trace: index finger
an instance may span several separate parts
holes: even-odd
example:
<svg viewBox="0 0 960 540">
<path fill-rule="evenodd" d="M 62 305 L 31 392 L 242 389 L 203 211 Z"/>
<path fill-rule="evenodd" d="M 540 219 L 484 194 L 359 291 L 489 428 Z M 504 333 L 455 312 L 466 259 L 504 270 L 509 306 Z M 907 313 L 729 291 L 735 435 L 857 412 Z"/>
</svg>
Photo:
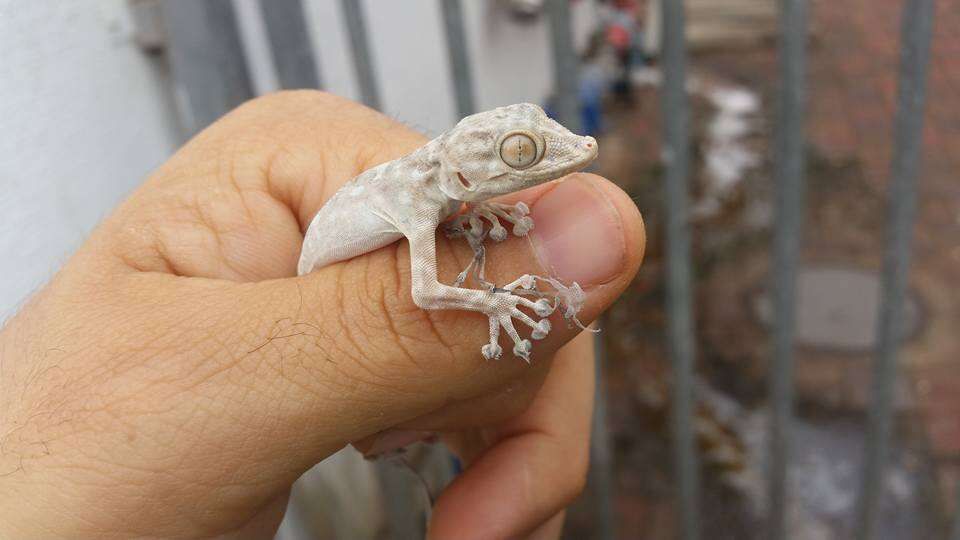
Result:
<svg viewBox="0 0 960 540">
<path fill-rule="evenodd" d="M 527 411 L 498 430 L 496 442 L 473 461 L 465 472 L 444 491 L 434 508 L 430 531 L 430 538 L 514 538 L 527 534 L 562 510 L 581 492 L 585 481 L 589 458 L 589 434 L 593 407 L 594 371 L 592 336 L 585 331 L 557 352 L 547 379 Z"/>
</svg>

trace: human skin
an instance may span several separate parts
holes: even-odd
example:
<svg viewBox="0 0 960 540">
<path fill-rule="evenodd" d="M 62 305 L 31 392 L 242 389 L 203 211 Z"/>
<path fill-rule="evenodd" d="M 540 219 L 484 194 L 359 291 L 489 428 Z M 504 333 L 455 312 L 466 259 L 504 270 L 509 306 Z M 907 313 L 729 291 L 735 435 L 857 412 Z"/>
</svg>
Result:
<svg viewBox="0 0 960 540">
<path fill-rule="evenodd" d="M 485 316 L 476 313 L 420 310 L 411 302 L 408 245 L 403 242 L 294 278 L 303 231 L 319 207 L 347 180 L 371 166 L 401 156 L 425 142 L 424 137 L 376 112 L 326 93 L 300 91 L 276 94 L 244 104 L 192 139 L 109 216 L 70 260 L 0 331 L 0 538 L 271 538 L 282 517 L 291 484 L 308 468 L 350 443 L 370 454 L 391 448 L 411 431 L 438 431 L 467 468 L 437 500 L 428 534 L 434 538 L 557 537 L 564 508 L 582 489 L 587 467 L 594 376 L 590 339 L 554 316 L 554 331 L 536 348 L 532 366 L 512 358 L 486 362 L 478 352 L 488 336 Z M 632 201 L 612 183 L 594 175 L 573 175 L 561 183 L 539 186 L 511 198 L 529 203 L 536 226 L 529 240 L 516 238 L 489 247 L 487 277 L 499 283 L 528 272 L 579 280 L 588 294 L 580 319 L 591 322 L 616 299 L 638 270 L 644 247 L 643 223 Z M 473 255 L 466 243 L 439 236 L 440 279 L 449 283 Z"/>
</svg>

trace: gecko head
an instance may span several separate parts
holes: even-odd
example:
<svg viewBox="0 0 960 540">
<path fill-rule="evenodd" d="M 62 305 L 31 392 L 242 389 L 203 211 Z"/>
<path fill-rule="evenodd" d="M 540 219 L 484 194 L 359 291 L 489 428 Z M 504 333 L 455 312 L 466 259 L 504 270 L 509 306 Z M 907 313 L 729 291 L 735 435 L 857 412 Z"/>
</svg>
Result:
<svg viewBox="0 0 960 540">
<path fill-rule="evenodd" d="M 524 103 L 499 108 L 466 117 L 442 137 L 439 158 L 441 166 L 441 189 L 452 199 L 468 202 L 478 202 L 500 195 L 517 191 L 561 177 L 584 168 L 596 158 L 598 150 L 597 143 L 592 137 L 576 135 L 557 122 L 549 118 L 541 108 L 532 104 Z"/>
</svg>

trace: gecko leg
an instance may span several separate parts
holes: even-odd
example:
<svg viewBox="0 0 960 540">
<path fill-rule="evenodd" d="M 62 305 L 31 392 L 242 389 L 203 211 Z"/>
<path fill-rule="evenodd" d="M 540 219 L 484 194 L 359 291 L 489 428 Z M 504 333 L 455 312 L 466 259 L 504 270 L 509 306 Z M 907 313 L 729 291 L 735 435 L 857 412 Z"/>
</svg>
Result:
<svg viewBox="0 0 960 540">
<path fill-rule="evenodd" d="M 485 280 L 485 264 L 486 256 L 484 244 L 485 235 L 481 219 L 465 215 L 461 215 L 445 227 L 445 231 L 448 237 L 453 238 L 465 237 L 474 253 L 474 257 L 464 270 L 460 273 L 452 285 L 459 288 L 468 277 L 471 269 L 475 269 L 476 279 L 481 286 L 488 290 L 493 290 L 494 284 Z"/>
<path fill-rule="evenodd" d="M 488 316 L 490 341 L 480 349 L 486 359 L 497 358 L 502 352 L 498 344 L 499 333 L 502 328 L 514 343 L 513 353 L 529 362 L 533 344 L 528 340 L 521 338 L 514 325 L 514 319 L 533 327 L 533 339 L 542 339 L 550 330 L 549 322 L 536 322 L 521 311 L 521 307 L 529 309 L 541 317 L 549 316 L 555 308 L 545 299 L 532 300 L 503 289 L 479 290 L 461 288 L 444 285 L 437 280 L 436 248 L 433 228 L 424 227 L 422 231 L 415 231 L 409 235 L 411 255 L 412 277 L 412 294 L 414 302 L 423 309 L 460 309 L 480 312 Z"/>
</svg>

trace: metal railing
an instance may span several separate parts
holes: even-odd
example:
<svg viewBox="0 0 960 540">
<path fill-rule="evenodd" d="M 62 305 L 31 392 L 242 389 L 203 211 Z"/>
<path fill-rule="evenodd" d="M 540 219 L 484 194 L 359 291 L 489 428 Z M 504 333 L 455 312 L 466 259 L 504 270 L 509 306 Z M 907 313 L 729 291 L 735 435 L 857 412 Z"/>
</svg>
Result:
<svg viewBox="0 0 960 540">
<path fill-rule="evenodd" d="M 353 58 L 356 79 L 359 86 L 362 102 L 369 107 L 377 109 L 381 108 L 381 97 L 370 51 L 365 18 L 360 0 L 341 0 L 340 4 L 345 24 L 348 30 L 350 45 Z"/>
<path fill-rule="evenodd" d="M 891 169 L 891 182 L 888 195 L 887 240 L 883 266 L 881 311 L 878 323 L 878 344 L 873 377 L 872 394 L 863 480 L 860 493 L 858 538 L 866 540 L 874 537 L 882 485 L 881 478 L 889 444 L 897 357 L 904 331 L 902 323 L 917 193 L 916 181 L 919 169 L 930 45 L 932 38 L 933 0 L 905 0 L 902 16 L 900 71 L 898 85 L 898 98 L 894 129 L 894 154 Z"/>
<path fill-rule="evenodd" d="M 663 67 L 662 108 L 664 131 L 662 157 L 665 166 L 666 220 L 666 254 L 668 305 L 668 340 L 673 372 L 671 424 L 674 444 L 674 475 L 678 488 L 680 529 L 685 540 L 700 538 L 699 473 L 693 422 L 695 400 L 694 385 L 695 340 L 692 314 L 693 305 L 691 278 L 688 190 L 690 162 L 690 110 L 686 88 L 686 70 L 687 66 L 684 5 L 679 1 L 665 1 L 662 5 L 662 42 L 661 51 Z"/>
<path fill-rule="evenodd" d="M 467 31 L 465 27 L 462 4 L 461 0 L 445 0 L 440 3 L 449 55 L 451 83 L 454 89 L 459 116 L 464 117 L 476 112 L 472 74 L 470 67 L 469 52 L 467 44 Z"/>
<path fill-rule="evenodd" d="M 263 17 L 278 81 L 281 88 L 320 88 L 322 83 L 319 77 L 317 66 L 304 15 L 304 8 L 301 0 L 260 0 L 260 11 Z"/>
<path fill-rule="evenodd" d="M 775 167 L 775 215 L 773 281 L 775 320 L 773 339 L 773 360 L 769 388 L 772 411 L 770 431 L 770 467 L 768 489 L 770 504 L 768 534 L 771 539 L 786 538 L 787 476 L 794 404 L 793 389 L 793 347 L 796 304 L 795 293 L 802 225 L 805 175 L 804 133 L 806 45 L 807 35 L 807 0 L 782 0 L 780 22 L 780 86 L 776 120 Z"/>
<path fill-rule="evenodd" d="M 905 0 L 902 13 L 901 54 L 887 218 L 888 238 L 883 266 L 882 295 L 864 470 L 859 494 L 857 536 L 862 539 L 874 538 L 883 470 L 890 436 L 896 361 L 903 331 L 901 323 L 910 259 L 911 230 L 914 221 L 934 0 Z M 776 112 L 774 161 L 775 215 L 772 286 L 775 313 L 769 392 L 771 403 L 768 538 L 787 538 L 786 511 L 790 490 L 787 476 L 793 420 L 793 346 L 796 304 L 796 285 L 805 188 L 804 125 L 808 0 L 780 0 L 779 88 Z M 662 0 L 662 90 L 669 348 L 673 372 L 671 424 L 680 525 L 684 539 L 701 539 L 699 464 L 693 427 L 695 346 L 689 222 L 690 110 L 686 89 L 685 13 L 682 0 Z M 171 44 L 175 80 L 189 94 L 193 123 L 200 128 L 251 95 L 248 77 L 239 69 L 242 60 L 229 0 L 174 0 L 165 5 L 173 37 Z M 300 0 L 262 3 L 279 79 L 284 87 L 321 85 L 302 22 L 291 33 L 288 18 L 302 16 Z M 558 116 L 574 130 L 579 125 L 577 59 L 572 43 L 569 4 L 566 0 L 547 0 L 547 12 L 550 22 Z M 439 0 L 449 55 L 451 84 L 460 116 L 474 112 L 476 107 L 463 9 L 460 0 Z M 361 4 L 358 0 L 340 0 L 362 102 L 376 109 L 382 104 Z M 595 417 L 593 466 L 606 469 L 595 473 L 606 491 L 611 489 L 612 457 L 607 434 L 599 429 L 605 409 L 602 386 L 598 386 L 598 413 Z M 613 538 L 616 528 L 607 491 L 603 508 L 596 513 L 598 538 Z M 960 489 L 958 485 L 957 521 L 952 537 L 960 540 Z M 215 54 L 190 55 L 195 47 L 204 47 Z M 206 32 L 197 31 L 198 25 L 208 25 Z"/>
</svg>

